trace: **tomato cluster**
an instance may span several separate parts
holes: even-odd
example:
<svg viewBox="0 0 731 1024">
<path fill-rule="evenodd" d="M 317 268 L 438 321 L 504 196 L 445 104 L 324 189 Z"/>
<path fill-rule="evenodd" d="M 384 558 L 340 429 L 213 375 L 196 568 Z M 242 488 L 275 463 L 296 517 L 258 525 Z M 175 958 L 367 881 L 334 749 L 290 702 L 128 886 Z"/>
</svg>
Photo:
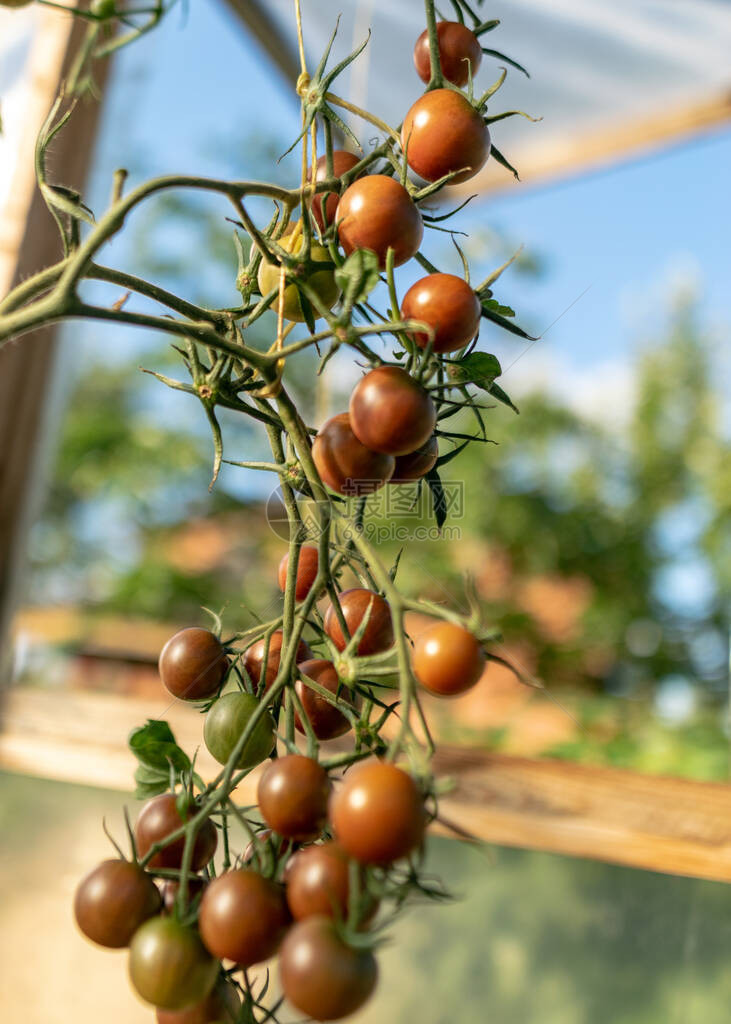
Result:
<svg viewBox="0 0 731 1024">
<path fill-rule="evenodd" d="M 129 977 L 138 995 L 156 1009 L 158 1024 L 206 1024 L 258 1020 L 246 970 L 277 956 L 282 991 L 294 1008 L 318 1021 L 337 1020 L 364 1005 L 378 981 L 374 919 L 386 907 L 400 908 L 411 888 L 426 891 L 420 871 L 424 835 L 433 810 L 434 786 L 417 758 L 417 773 L 397 764 L 410 751 L 408 712 L 388 747 L 381 728 L 398 706 L 376 688 L 392 689 L 393 674 L 420 711 L 418 687 L 439 697 L 458 696 L 477 684 L 487 660 L 480 639 L 447 612 L 411 644 L 402 621 L 411 604 L 398 598 L 391 575 L 354 552 L 323 530 L 318 545 L 300 543 L 302 522 L 293 520 L 292 542 L 275 575 L 285 601 L 281 616 L 225 640 L 220 629 L 185 628 L 169 639 L 159 656 L 160 679 L 171 695 L 200 707 L 205 747 L 224 770 L 207 786 L 163 722 L 152 722 L 139 747 L 138 783 L 148 797 L 129 833 L 133 857 L 104 861 L 78 885 L 75 918 L 82 933 L 102 947 L 129 949 Z M 490 137 L 480 102 L 473 103 L 471 81 L 483 55 L 476 35 L 460 23 L 438 22 L 436 36 L 442 73 L 434 66 L 427 32 L 418 38 L 413 55 L 417 73 L 430 86 L 405 115 L 400 141 L 391 130 L 387 163 L 375 173 L 369 160 L 338 149 L 317 161 L 309 189 L 304 171 L 299 222 L 288 221 L 296 204 L 284 201 L 285 217 L 269 238 L 251 229 L 255 252 L 249 282 L 285 319 L 310 325 L 318 314 L 326 318 L 335 339 L 348 334 L 348 269 L 341 258 L 366 250 L 376 255 L 349 261 L 376 282 L 384 269 L 394 298 L 393 269 L 417 255 L 425 229 L 418 201 L 428 193 L 407 180 L 407 167 L 427 182 L 465 181 L 479 171 L 490 153 Z M 483 311 L 479 295 L 459 276 L 433 272 L 416 281 L 391 312 L 408 357 L 404 364 L 374 358 L 351 392 L 347 410 L 327 420 L 311 442 L 304 424 L 301 437 L 285 420 L 284 404 L 260 402 L 262 417 L 281 411 L 280 433 L 288 433 L 305 470 L 307 495 L 320 497 L 322 483 L 338 495 L 361 497 L 391 483 L 420 481 L 439 465 L 440 386 L 425 386 L 438 372 L 444 380 L 442 356 L 461 351 L 476 338 Z M 237 785 L 259 767 L 255 805 L 234 803 Z M 320 744 L 351 734 L 350 750 L 320 761 Z M 242 825 L 248 836 L 242 851 L 233 850 L 232 824 Z M 243 389 L 259 387 L 253 371 L 237 380 Z M 356 570 L 355 587 L 344 582 L 343 570 Z M 348 504 L 331 498 L 330 510 Z"/>
</svg>

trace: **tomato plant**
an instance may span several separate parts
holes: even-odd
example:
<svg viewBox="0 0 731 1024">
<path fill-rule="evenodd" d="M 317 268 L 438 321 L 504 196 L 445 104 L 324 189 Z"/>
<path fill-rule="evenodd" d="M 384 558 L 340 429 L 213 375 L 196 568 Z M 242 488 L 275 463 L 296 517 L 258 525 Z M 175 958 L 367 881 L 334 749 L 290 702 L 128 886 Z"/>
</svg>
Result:
<svg viewBox="0 0 731 1024">
<path fill-rule="evenodd" d="M 283 944 L 280 957 L 280 978 L 284 993 L 295 1008 L 317 1021 L 337 1020 L 354 1012 L 366 1002 L 376 985 L 378 971 L 374 955 L 368 950 L 356 949 L 344 942 L 331 918 L 314 916 L 293 925 Z"/>
<path fill-rule="evenodd" d="M 74 912 L 77 924 L 86 937 L 104 947 L 119 948 L 127 946 L 138 927 L 146 920 L 159 912 L 161 904 L 160 894 L 151 877 L 136 863 L 119 859 L 104 861 L 86 876 L 77 887 L 74 902 Z"/>
<path fill-rule="evenodd" d="M 183 400 L 200 401 L 213 438 L 212 487 L 224 459 L 223 425 L 233 413 L 245 417 L 271 449 L 273 462 L 234 463 L 276 480 L 289 527 L 289 548 L 271 574 L 282 600 L 255 608 L 239 606 L 175 633 L 159 656 L 161 684 L 174 696 L 198 704 L 203 741 L 221 771 L 183 751 L 166 721 L 150 720 L 130 735 L 138 797 L 147 800 L 129 834 L 130 857 L 100 864 L 79 886 L 74 907 L 81 932 L 106 947 L 129 946 L 130 979 L 140 996 L 157 1007 L 158 1024 L 207 1024 L 236 1015 L 249 1024 L 281 1024 L 277 1001 L 247 968 L 278 954 L 283 992 L 296 1010 L 318 1020 L 338 1019 L 358 1009 L 375 989 L 380 935 L 371 918 L 381 905 L 383 927 L 415 898 L 443 896 L 441 885 L 424 874 L 422 850 L 427 822 L 440 814 L 424 690 L 447 696 L 473 686 L 489 660 L 506 661 L 491 649 L 497 634 L 469 587 L 461 614 L 407 592 L 399 564 L 414 557 L 408 543 L 389 566 L 370 532 L 373 493 L 392 481 L 431 495 L 435 523 L 441 528 L 450 512 L 439 473 L 466 444 L 487 442 L 485 393 L 509 406 L 495 355 L 475 349 L 481 319 L 524 340 L 530 337 L 494 294 L 505 263 L 476 284 L 464 256 L 464 279 L 441 271 L 420 249 L 426 228 L 439 229 L 438 195 L 447 182 L 467 181 L 493 152 L 496 164 L 513 171 L 503 152 L 491 146 L 490 127 L 518 111 L 493 114 L 487 109 L 507 73 L 480 95 L 473 80 L 483 52 L 479 39 L 498 22 L 480 20 L 467 0 L 451 0 L 456 22 L 438 22 L 434 0 L 424 0 L 426 32 L 418 38 L 413 59 L 427 90 L 404 114 L 402 132 L 341 96 L 334 81 L 358 58 L 363 46 L 334 64 L 330 42 L 320 63 L 309 67 L 300 0 L 293 0 L 300 51 L 300 175 L 288 185 L 171 174 L 126 188 L 122 171 L 115 176 L 109 208 L 93 218 L 82 197 L 55 182 L 47 162 L 53 143 L 94 79 L 95 60 L 149 32 L 176 4 L 167 0 L 130 12 L 116 37 L 103 22 L 119 18 L 114 0 L 67 11 L 80 20 L 81 47 L 34 149 L 39 191 L 60 230 L 60 260 L 18 282 L 0 302 L 0 345 L 68 318 L 134 325 L 167 335 L 182 358 L 185 380 L 154 374 Z M 182 188 L 230 203 L 239 300 L 222 308 L 191 301 L 158 284 L 102 264 L 103 254 L 132 215 Z M 317 376 L 292 389 L 292 359 L 301 353 L 318 356 L 317 374 L 348 373 L 346 354 L 363 370 L 347 405 L 322 423 L 310 423 Z M 413 613 L 436 620 L 412 648 Z M 250 343 L 266 314 L 272 331 L 269 347 Z M 336 131 L 349 138 L 362 157 L 332 147 Z M 248 775 L 261 765 L 255 804 L 246 791 Z M 362 147 L 353 132 L 361 121 L 367 125 Z M 383 504 L 411 496 L 386 490 Z M 397 269 L 412 259 L 416 261 L 401 280 Z M 468 429 L 453 416 L 475 420 Z"/>
<path fill-rule="evenodd" d="M 219 972 L 219 964 L 206 950 L 195 930 L 181 923 L 175 917 L 154 917 L 145 922 L 135 933 L 130 943 L 129 958 L 129 975 L 133 986 L 141 998 L 155 1006 L 167 1010 L 181 1010 L 204 1000 L 212 990 Z"/>
<path fill-rule="evenodd" d="M 280 836 L 302 842 L 313 840 L 319 836 L 326 823 L 330 783 L 327 773 L 316 760 L 297 754 L 291 754 L 272 761 L 263 772 L 258 785 L 257 796 L 260 811 L 266 823 Z"/>
<path fill-rule="evenodd" d="M 283 887 L 248 868 L 227 871 L 212 881 L 206 889 L 201 902 L 199 916 L 199 927 L 204 946 L 217 958 L 231 960 L 242 966 L 250 966 L 268 959 L 276 952 L 289 922 L 289 917 Z"/>
</svg>

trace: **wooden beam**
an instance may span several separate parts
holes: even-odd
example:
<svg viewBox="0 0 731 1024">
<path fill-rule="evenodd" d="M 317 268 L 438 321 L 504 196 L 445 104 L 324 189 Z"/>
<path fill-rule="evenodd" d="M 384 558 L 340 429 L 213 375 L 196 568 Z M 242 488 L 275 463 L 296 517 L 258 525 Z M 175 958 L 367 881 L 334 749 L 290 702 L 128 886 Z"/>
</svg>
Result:
<svg viewBox="0 0 731 1024">
<path fill-rule="evenodd" d="M 17 344 L 6 345 L 0 352 L 0 650 L 7 651 L 8 645 L 3 643 L 20 584 L 25 555 L 27 528 L 40 491 L 40 469 L 47 440 L 56 354 L 55 331 L 46 330 L 27 335 Z M 45 9 L 40 15 L 27 68 L 29 88 L 23 115 L 25 131 L 19 142 L 18 160 L 8 199 L 0 214 L 0 296 L 5 294 L 17 282 L 61 257 L 59 234 L 35 184 L 34 151 L 36 137 L 86 29 L 86 23 L 56 10 Z M 52 179 L 82 189 L 88 168 L 101 104 L 87 99 L 79 104 L 68 126 L 55 138 L 50 161 Z M 108 62 L 95 66 L 95 80 L 103 86 Z"/>
<path fill-rule="evenodd" d="M 507 191 L 518 185 L 545 185 L 602 170 L 620 163 L 646 157 L 665 148 L 685 142 L 691 139 L 722 130 L 731 124 L 731 90 L 687 106 L 661 110 L 634 120 L 624 120 L 615 124 L 604 124 L 600 131 L 582 131 L 509 149 L 505 154 L 520 174 L 521 181 L 517 183 L 512 174 L 490 159 L 484 170 L 467 182 L 448 190 L 452 197 L 476 193 L 481 196 Z"/>
<path fill-rule="evenodd" d="M 516 758 L 463 748 L 443 748 L 436 754 L 436 774 L 454 779 L 455 788 L 439 802 L 442 816 L 485 842 L 581 857 L 676 875 L 731 881 L 731 786 L 655 776 L 564 762 Z M 192 707 L 163 698 L 155 701 L 84 692 L 58 692 L 18 688 L 9 693 L 0 727 L 0 769 L 66 781 L 130 791 L 135 763 L 125 744 L 128 733 L 149 718 L 166 717 L 180 744 L 190 753 L 199 749 L 197 768 L 204 779 L 211 779 L 219 769 L 202 744 L 202 716 Z M 236 790 L 240 803 L 255 802 L 256 771 Z M 442 825 L 437 831 L 454 835 Z"/>
</svg>

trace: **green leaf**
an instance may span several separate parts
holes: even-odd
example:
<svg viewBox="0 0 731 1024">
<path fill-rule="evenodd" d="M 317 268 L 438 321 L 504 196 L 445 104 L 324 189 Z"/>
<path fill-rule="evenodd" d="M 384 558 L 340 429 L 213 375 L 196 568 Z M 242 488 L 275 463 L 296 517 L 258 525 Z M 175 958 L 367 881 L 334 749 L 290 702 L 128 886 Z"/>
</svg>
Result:
<svg viewBox="0 0 731 1024">
<path fill-rule="evenodd" d="M 488 390 L 496 377 L 501 375 L 501 366 L 497 357 L 490 353 L 472 352 L 459 361 L 447 365 L 447 376 L 456 383 L 466 384 L 471 383 L 484 388 Z"/>
<path fill-rule="evenodd" d="M 429 486 L 432 498 L 433 511 L 438 526 L 440 530 L 447 518 L 447 505 L 446 498 L 438 472 L 433 467 L 424 478 Z"/>
<path fill-rule="evenodd" d="M 498 401 L 512 409 L 517 414 L 519 414 L 519 410 L 512 401 L 505 391 L 495 383 L 494 383 L 487 389 L 489 394 L 496 398 Z"/>
<path fill-rule="evenodd" d="M 530 335 L 516 324 L 505 316 L 494 309 L 490 308 L 490 303 L 495 300 L 489 300 L 488 303 L 482 303 L 482 316 L 511 333 L 528 340 L 534 341 L 539 340 L 535 337 Z"/>
<path fill-rule="evenodd" d="M 513 317 L 516 315 L 514 310 L 509 306 L 501 305 L 497 300 L 488 298 L 487 300 L 482 303 L 484 309 L 488 309 L 493 312 L 505 317 Z"/>
<path fill-rule="evenodd" d="M 377 254 L 367 249 L 357 249 L 346 259 L 342 266 L 335 270 L 335 281 L 343 293 L 346 304 L 358 304 L 364 302 L 369 294 L 378 284 L 380 274 Z"/>
<path fill-rule="evenodd" d="M 137 783 L 136 796 L 141 799 L 167 791 L 170 785 L 171 765 L 177 777 L 191 770 L 191 762 L 186 753 L 177 745 L 174 735 L 167 722 L 160 720 L 148 720 L 146 725 L 134 730 L 129 737 L 128 746 L 139 762 L 134 776 Z"/>
</svg>

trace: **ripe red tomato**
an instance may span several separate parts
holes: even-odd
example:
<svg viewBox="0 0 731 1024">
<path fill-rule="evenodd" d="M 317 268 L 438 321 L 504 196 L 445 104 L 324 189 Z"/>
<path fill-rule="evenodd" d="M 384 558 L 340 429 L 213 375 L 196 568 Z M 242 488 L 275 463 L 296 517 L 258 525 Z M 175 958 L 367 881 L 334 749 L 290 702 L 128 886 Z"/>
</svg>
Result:
<svg viewBox="0 0 731 1024">
<path fill-rule="evenodd" d="M 406 856 L 422 843 L 426 821 L 422 796 L 412 778 L 404 771 L 391 763 L 376 761 L 370 761 L 355 767 L 348 772 L 339 788 L 334 791 L 330 807 L 330 817 L 336 839 L 346 853 L 362 863 L 385 865 Z"/>
<path fill-rule="evenodd" d="M 280 668 L 283 639 L 283 634 L 282 630 L 277 630 L 270 637 L 264 680 L 264 693 L 270 688 L 274 681 Z M 261 682 L 265 647 L 265 641 L 263 637 L 246 650 L 243 661 L 244 666 L 255 687 L 258 688 Z M 299 640 L 296 656 L 296 664 L 313 657 L 312 651 L 304 640 Z"/>
<path fill-rule="evenodd" d="M 354 635 L 367 613 L 369 617 L 366 627 L 357 647 L 357 654 L 364 656 L 379 653 L 388 649 L 393 645 L 394 638 L 390 607 L 385 599 L 372 591 L 360 588 L 354 588 L 343 592 L 339 596 L 339 602 L 350 637 Z M 338 649 L 343 652 L 347 644 L 335 609 L 332 604 L 327 609 L 324 619 L 324 627 L 327 634 Z"/>
<path fill-rule="evenodd" d="M 325 201 L 323 192 L 317 195 L 312 200 L 311 209 L 315 220 L 321 232 L 326 229 L 325 218 L 328 227 L 334 223 L 340 196 L 334 192 L 328 194 Z M 339 178 L 359 162 L 359 158 L 350 152 L 343 150 L 333 150 L 333 176 Z M 329 177 L 327 169 L 327 158 L 324 154 L 317 162 L 315 178 L 316 182 L 324 181 Z M 323 201 L 324 203 L 324 217 L 323 214 Z"/>
<path fill-rule="evenodd" d="M 300 548 L 297 569 L 295 595 L 296 602 L 303 601 L 307 596 L 314 583 L 318 571 L 319 559 L 318 549 L 310 545 L 304 545 Z M 280 561 L 278 572 L 278 584 L 283 593 L 286 589 L 286 584 L 289 561 L 289 552 L 287 552 Z M 281 651 L 281 632 L 279 644 Z"/>
<path fill-rule="evenodd" d="M 319 836 L 327 820 L 328 801 L 331 787 L 327 773 L 316 760 L 302 755 L 292 754 L 272 760 L 261 776 L 258 786 L 257 795 L 260 812 L 265 822 L 280 836 L 301 842 L 311 841 Z"/>
<path fill-rule="evenodd" d="M 460 626 L 449 622 L 438 622 L 428 628 L 416 640 L 413 652 L 413 665 L 414 673 L 421 684 L 432 693 L 442 696 L 453 696 L 467 691 L 475 685 L 483 673 L 486 661 L 483 648 L 469 632 Z"/>
<path fill-rule="evenodd" d="M 199 925 L 201 937 L 206 948 L 219 959 L 228 959 L 246 967 L 269 959 L 277 950 L 289 922 L 289 917 L 283 889 L 280 885 L 263 877 L 251 869 L 243 868 L 225 872 L 207 886 L 202 899 L 199 914 Z"/>
<path fill-rule="evenodd" d="M 135 933 L 130 943 L 129 974 L 133 987 L 142 998 L 157 1007 L 168 1010 L 181 1010 L 200 1002 L 206 998 L 213 988 L 219 973 L 219 964 L 205 949 L 196 931 L 171 916 L 153 918 L 145 922 Z"/>
<path fill-rule="evenodd" d="M 327 917 L 313 916 L 295 924 L 283 942 L 279 960 L 282 991 L 296 1009 L 317 1021 L 337 1020 L 354 1012 L 365 1003 L 374 990 L 377 980 L 378 970 L 374 955 L 368 950 L 354 948 L 343 942 L 333 921 Z"/>
<path fill-rule="evenodd" d="M 445 78 L 453 84 L 461 87 L 467 84 L 469 78 L 468 67 L 474 77 L 482 61 L 482 52 L 479 40 L 475 34 L 464 25 L 458 22 L 441 21 L 436 24 L 441 68 Z M 414 62 L 417 73 L 424 83 L 428 83 L 431 76 L 430 51 L 428 30 L 424 30 L 418 38 L 414 47 Z"/>
<path fill-rule="evenodd" d="M 164 646 L 159 658 L 159 671 L 163 683 L 170 693 L 181 699 L 200 700 L 209 697 L 219 689 L 228 671 L 229 663 L 224 648 L 216 636 L 206 629 L 192 627 L 178 631 Z"/>
<path fill-rule="evenodd" d="M 340 685 L 337 673 L 332 662 L 324 659 L 313 659 L 301 663 L 298 667 L 300 676 L 295 684 L 295 689 L 315 735 L 319 740 L 329 740 L 345 734 L 351 727 L 348 718 L 335 706 L 318 694 L 303 681 L 303 676 L 313 679 L 317 684 L 352 705 L 357 705 L 357 700 L 348 688 Z M 299 713 L 295 713 L 295 726 L 301 733 L 305 732 Z"/>
<path fill-rule="evenodd" d="M 404 151 L 408 150 L 408 166 L 427 181 L 433 182 L 454 171 L 461 171 L 450 180 L 453 184 L 464 182 L 478 173 L 487 160 L 490 150 L 490 134 L 482 116 L 461 93 L 446 88 L 428 91 L 414 103 L 404 119 L 401 137 Z"/>
<path fill-rule="evenodd" d="M 414 256 L 418 250 L 423 236 L 423 224 L 420 212 L 403 186 L 393 178 L 383 175 L 368 175 L 350 185 L 341 198 L 336 211 L 339 240 L 347 256 L 357 249 L 369 249 L 377 254 L 381 268 L 385 268 L 388 248 L 394 248 L 394 266 L 400 266 Z"/>
<path fill-rule="evenodd" d="M 400 366 L 382 365 L 370 371 L 358 382 L 351 395 L 349 407 L 350 424 L 354 434 L 366 447 L 374 451 L 396 456 L 406 455 L 428 441 L 436 425 L 436 409 L 427 391 Z"/>
<path fill-rule="evenodd" d="M 136 822 L 135 835 L 138 854 L 142 859 L 154 844 L 164 839 L 179 828 L 196 813 L 192 806 L 189 810 L 186 819 L 181 818 L 177 806 L 177 798 L 175 794 L 168 793 L 154 797 L 145 803 Z M 212 821 L 208 820 L 200 827 L 194 842 L 191 864 L 192 871 L 199 871 L 213 858 L 217 845 L 217 831 Z M 181 866 L 184 850 L 184 838 L 180 837 L 153 856 L 149 862 L 149 868 L 166 868 L 177 869 Z"/>
<path fill-rule="evenodd" d="M 410 453 L 396 458 L 396 466 L 389 484 L 402 483 L 416 480 L 426 475 L 436 464 L 438 457 L 438 444 L 436 436 L 432 436 L 424 445 Z"/>
<path fill-rule="evenodd" d="M 293 918 L 299 920 L 317 914 L 346 920 L 348 913 L 349 878 L 348 857 L 335 842 L 327 842 L 320 845 L 309 846 L 296 853 L 291 859 L 291 866 L 288 873 L 286 893 L 288 905 Z"/>
<path fill-rule="evenodd" d="M 226 764 L 231 756 L 235 747 L 260 703 L 253 695 L 237 691 L 225 694 L 215 702 L 206 715 L 204 726 L 204 741 L 208 750 L 220 764 Z M 262 762 L 271 752 L 275 743 L 275 722 L 267 711 L 258 721 L 251 734 L 245 743 L 236 764 L 239 769 L 250 768 Z"/>
<path fill-rule="evenodd" d="M 448 353 L 464 347 L 475 337 L 479 328 L 481 311 L 481 305 L 475 292 L 462 278 L 450 274 L 436 273 L 424 277 L 411 286 L 403 298 L 401 311 L 404 318 L 424 322 L 434 330 L 433 351 L 438 354 Z M 416 344 L 423 349 L 428 345 L 429 337 L 425 332 L 415 332 L 412 336 Z"/>
<path fill-rule="evenodd" d="M 157 1024 L 234 1024 L 238 1019 L 238 1015 L 241 1005 L 241 1000 L 235 986 L 229 982 L 219 980 L 211 994 L 204 1000 L 184 1010 L 172 1011 L 157 1009 L 156 1014 Z"/>
<path fill-rule="evenodd" d="M 313 442 L 312 456 L 322 481 L 334 491 L 349 496 L 368 495 L 382 486 L 391 478 L 395 464 L 392 456 L 374 452 L 361 443 L 352 430 L 348 414 L 344 412 L 329 419 L 320 429 Z"/>
<path fill-rule="evenodd" d="M 143 922 L 159 912 L 161 903 L 160 895 L 151 877 L 135 863 L 119 859 L 104 861 L 84 877 L 77 888 L 74 901 L 74 912 L 78 927 L 87 938 L 100 945 L 109 948 L 120 948 L 128 945 L 134 933 Z"/>
<path fill-rule="evenodd" d="M 180 886 L 178 881 L 173 879 L 168 879 L 163 884 L 160 891 L 162 899 L 163 909 L 165 913 L 172 914 L 175 910 L 177 898 Z M 207 883 L 207 879 L 200 876 L 192 875 L 188 877 L 187 891 L 188 895 L 188 906 L 201 895 Z"/>
</svg>

